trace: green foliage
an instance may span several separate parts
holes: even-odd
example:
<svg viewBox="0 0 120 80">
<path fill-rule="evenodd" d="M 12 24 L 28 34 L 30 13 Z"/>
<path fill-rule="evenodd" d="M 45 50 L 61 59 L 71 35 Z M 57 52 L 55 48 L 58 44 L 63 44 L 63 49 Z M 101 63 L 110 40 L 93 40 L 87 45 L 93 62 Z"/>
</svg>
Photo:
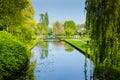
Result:
<svg viewBox="0 0 120 80">
<path fill-rule="evenodd" d="M 25 19 L 23 15 L 22 16 L 22 11 L 28 8 L 29 2 L 29 0 L 18 0 L 20 1 L 12 0 L 0 0 L 0 16 L 1 14 L 0 19 L 0 30 L 6 29 L 8 27 L 13 27 L 14 25 L 14 27 L 19 25 L 22 24 L 22 23 L 24 20 Z"/>
<path fill-rule="evenodd" d="M 38 25 L 40 32 L 41 35 L 45 35 L 48 34 L 48 26 L 49 22 L 48 13 L 44 13 L 46 14 L 40 14 L 40 23 L 39 21 Z"/>
<path fill-rule="evenodd" d="M 49 17 L 47 11 L 45 14 L 46 25 L 48 26 L 49 24 Z"/>
<path fill-rule="evenodd" d="M 21 37 L 17 37 L 20 39 L 23 39 L 21 41 L 26 44 L 30 42 L 32 39 L 32 38 L 35 34 L 34 29 L 32 29 L 29 27 L 23 27 L 21 28 L 22 30 Z"/>
<path fill-rule="evenodd" d="M 65 21 L 64 26 L 66 35 L 74 35 L 76 27 L 76 25 L 74 21 L 70 20 L 69 21 Z"/>
<path fill-rule="evenodd" d="M 32 5 L 30 0 L 18 0 L 20 1 L 12 0 L 0 0 L 0 29 L 1 33 L 0 31 L 0 80 L 4 79 L 5 80 L 6 80 L 6 78 L 11 76 L 18 72 L 18 75 L 20 70 L 25 66 L 27 61 L 28 61 L 28 53 L 25 47 L 29 46 L 28 45 L 29 42 L 30 43 L 33 38 L 34 35 L 35 37 L 36 27 L 36 23 L 34 19 L 33 18 L 34 13 L 34 9 Z M 2 30 L 4 30 L 8 31 L 6 33 L 5 31 L 1 31 Z M 26 45 L 27 45 L 27 46 L 23 46 Z M 10 34 L 8 33 L 12 33 Z"/>
<path fill-rule="evenodd" d="M 120 0 L 116 0 L 112 1 L 108 0 L 86 0 L 86 8 L 87 12 L 86 25 L 87 29 L 90 30 L 90 34 L 92 41 L 91 39 L 92 50 L 95 56 L 94 58 L 95 62 L 99 64 L 100 63 L 104 63 L 106 64 L 109 60 L 110 65 L 116 65 L 117 67 L 119 60 L 120 62 L 120 57 L 118 57 L 120 54 L 120 15 L 119 17 L 120 9 Z"/>
<path fill-rule="evenodd" d="M 12 34 L 7 33 L 9 32 L 4 31 L 0 31 L 0 39 L 15 39 L 14 35 L 13 37 Z"/>
<path fill-rule="evenodd" d="M 83 36 L 87 33 L 86 32 L 85 24 L 80 24 L 76 26 L 75 34 L 78 35 Z"/>
<path fill-rule="evenodd" d="M 0 15 L 1 13 L 0 20 L 0 30 L 5 30 L 10 33 L 17 37 L 18 39 L 24 43 L 29 42 L 32 38 L 33 35 L 34 37 L 35 31 L 36 27 L 35 29 L 36 24 L 34 19 L 33 21 L 33 17 L 34 13 L 35 12 L 30 0 L 22 0 L 18 1 L 14 0 L 1 0 L 0 3 L 1 4 L 0 7 Z"/>
<path fill-rule="evenodd" d="M 70 28 L 66 28 L 68 29 L 65 29 L 65 32 L 66 36 L 73 36 L 74 34 L 74 30 Z"/>
<path fill-rule="evenodd" d="M 120 76 L 117 74 L 120 74 L 120 69 L 116 67 L 105 66 L 102 64 L 100 64 L 96 66 L 94 70 L 94 77 L 100 80 L 120 80 Z"/>
<path fill-rule="evenodd" d="M 74 30 L 76 29 L 76 25 L 74 21 L 70 20 L 69 21 L 65 21 L 64 25 L 65 29 L 70 28 Z"/>
<path fill-rule="evenodd" d="M 47 11 L 44 15 L 43 12 L 41 15 L 40 13 L 41 20 L 40 18 L 41 22 L 45 22 L 45 25 L 48 26 L 49 24 L 49 17 Z"/>
<path fill-rule="evenodd" d="M 3 78 L 8 78 L 16 73 L 24 67 L 26 62 L 28 61 L 28 57 L 27 54 L 28 56 L 27 52 L 28 53 L 25 47 L 24 45 L 23 47 L 23 44 L 16 40 L 15 37 L 14 37 L 10 34 L 4 31 L 1 31 L 0 34 L 0 80 L 5 79 Z"/>
<path fill-rule="evenodd" d="M 39 32 L 41 35 L 45 35 L 48 34 L 48 26 L 46 26 L 45 22 L 40 22 L 42 23 L 38 23 Z"/>
</svg>

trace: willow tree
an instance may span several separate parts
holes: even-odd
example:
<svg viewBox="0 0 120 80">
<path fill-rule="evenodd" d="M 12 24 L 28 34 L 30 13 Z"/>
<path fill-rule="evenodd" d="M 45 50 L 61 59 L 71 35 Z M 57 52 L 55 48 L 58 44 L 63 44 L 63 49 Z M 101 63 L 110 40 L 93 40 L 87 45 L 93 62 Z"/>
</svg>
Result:
<svg viewBox="0 0 120 80">
<path fill-rule="evenodd" d="M 48 34 L 48 31 L 49 19 L 47 11 L 44 15 L 43 13 L 41 14 L 40 15 L 40 21 L 38 27 L 39 25 L 40 30 L 42 35 L 47 34 Z"/>
<path fill-rule="evenodd" d="M 94 56 L 94 60 L 97 62 L 95 63 L 105 63 L 105 64 L 109 63 L 111 65 L 117 65 L 117 67 L 120 63 L 120 56 L 119 58 L 120 54 L 120 7 L 119 9 L 120 5 L 120 0 L 86 0 L 86 6 L 85 8 L 87 12 L 86 23 L 87 30 L 88 29 L 90 29 L 90 33 L 92 49 L 93 52 L 95 57 Z"/>
</svg>

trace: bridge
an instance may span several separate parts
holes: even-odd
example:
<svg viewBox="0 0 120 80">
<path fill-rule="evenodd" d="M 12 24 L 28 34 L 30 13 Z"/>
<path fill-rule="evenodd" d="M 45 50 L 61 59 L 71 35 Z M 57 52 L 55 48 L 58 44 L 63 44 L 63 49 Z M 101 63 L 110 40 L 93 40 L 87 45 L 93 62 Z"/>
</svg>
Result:
<svg viewBox="0 0 120 80">
<path fill-rule="evenodd" d="M 60 39 L 56 36 L 51 35 L 47 35 L 43 37 L 44 41 L 51 41 L 49 42 L 56 41 L 60 41 Z"/>
</svg>

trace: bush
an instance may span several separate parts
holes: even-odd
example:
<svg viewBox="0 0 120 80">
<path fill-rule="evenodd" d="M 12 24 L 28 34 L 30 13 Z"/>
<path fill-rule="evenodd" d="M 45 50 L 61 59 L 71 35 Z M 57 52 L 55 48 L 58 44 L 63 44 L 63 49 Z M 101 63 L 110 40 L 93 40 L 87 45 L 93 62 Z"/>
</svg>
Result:
<svg viewBox="0 0 120 80">
<path fill-rule="evenodd" d="M 14 37 L 10 34 L 4 31 L 0 31 L 0 80 L 5 79 L 3 78 L 8 78 L 18 72 L 24 67 L 28 60 L 27 51 L 23 44 L 16 40 L 15 37 Z"/>
<path fill-rule="evenodd" d="M 14 35 L 13 37 L 12 34 L 7 33 L 9 32 L 4 31 L 0 31 L 0 39 L 11 39 L 9 40 L 13 39 L 11 40 L 15 39 Z"/>
</svg>

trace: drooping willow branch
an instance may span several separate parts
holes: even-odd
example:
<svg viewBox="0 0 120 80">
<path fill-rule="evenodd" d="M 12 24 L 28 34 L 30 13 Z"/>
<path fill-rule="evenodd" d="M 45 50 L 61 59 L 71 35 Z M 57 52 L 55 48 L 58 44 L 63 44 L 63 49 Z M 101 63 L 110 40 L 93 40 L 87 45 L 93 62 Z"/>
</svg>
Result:
<svg viewBox="0 0 120 80">
<path fill-rule="evenodd" d="M 95 58 L 94 58 L 97 64 L 98 63 L 105 63 L 109 62 L 110 64 L 117 65 L 120 60 L 118 56 L 120 56 L 120 7 L 119 9 L 120 5 L 120 0 L 113 0 L 115 1 L 109 0 L 86 0 L 86 6 L 85 8 L 87 12 L 86 22 L 86 26 L 87 30 L 91 31 L 90 32 L 90 36 L 92 40 L 91 41 L 92 46 L 92 50 L 95 56 Z"/>
</svg>

